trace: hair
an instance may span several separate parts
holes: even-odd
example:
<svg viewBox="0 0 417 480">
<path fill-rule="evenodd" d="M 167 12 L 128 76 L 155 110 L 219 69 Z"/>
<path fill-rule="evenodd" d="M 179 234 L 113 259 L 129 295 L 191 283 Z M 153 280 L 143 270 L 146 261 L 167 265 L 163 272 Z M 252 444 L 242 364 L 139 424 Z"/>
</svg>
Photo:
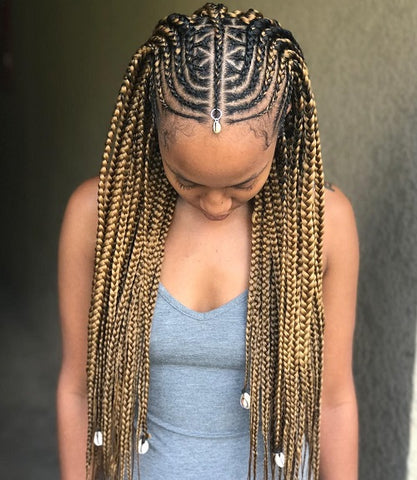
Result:
<svg viewBox="0 0 417 480">
<path fill-rule="evenodd" d="M 279 131 L 272 168 L 266 183 L 253 200 L 251 257 L 247 312 L 245 372 L 241 389 L 250 393 L 250 449 L 248 461 L 248 478 L 256 478 L 258 434 L 262 434 L 264 443 L 263 479 L 268 479 L 268 464 L 274 478 L 295 479 L 302 468 L 308 467 L 309 477 L 318 480 L 320 408 L 324 319 L 322 301 L 323 175 L 316 108 L 306 65 L 300 48 L 290 32 L 255 10 L 229 11 L 225 6 L 208 3 L 190 16 L 172 14 L 159 22 L 150 38 L 132 57 L 121 86 L 104 149 L 98 191 L 98 219 L 93 286 L 89 318 L 87 375 L 88 389 L 88 421 L 87 476 L 94 479 L 100 471 L 106 479 L 132 478 L 133 452 L 139 441 L 148 438 L 147 415 L 150 369 L 150 333 L 167 233 L 173 216 L 177 195 L 164 174 L 158 142 L 159 110 L 210 125 L 210 113 L 215 107 L 222 110 L 224 124 L 254 120 L 274 111 L 274 128 Z M 286 454 L 284 468 L 277 468 L 272 457 L 276 451 Z M 98 447 L 92 442 L 96 431 L 102 432 L 103 444 Z M 302 454 L 304 442 L 308 447 L 309 457 Z"/>
</svg>

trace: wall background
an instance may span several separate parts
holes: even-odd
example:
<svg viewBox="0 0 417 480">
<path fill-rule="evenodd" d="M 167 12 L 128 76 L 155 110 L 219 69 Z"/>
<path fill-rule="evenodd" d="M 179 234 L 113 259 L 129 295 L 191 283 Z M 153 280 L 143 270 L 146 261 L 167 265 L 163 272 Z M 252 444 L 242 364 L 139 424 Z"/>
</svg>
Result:
<svg viewBox="0 0 417 480">
<path fill-rule="evenodd" d="M 140 0 L 76 2 L 15 2 L 11 7 L 14 72 L 12 86 L 0 92 L 2 127 L 0 133 L 1 174 L 3 186 L 0 206 L 2 215 L 0 301 L 0 373 L 2 379 L 0 449 L 0 477 L 10 479 L 27 478 L 47 480 L 58 477 L 55 434 L 55 384 L 59 366 L 60 344 L 56 294 L 56 250 L 61 219 L 69 195 L 82 180 L 97 173 L 108 124 L 121 79 L 131 54 L 149 35 L 157 19 L 175 10 L 188 13 L 201 5 L 199 1 L 145 2 Z M 416 0 L 353 0 L 349 1 L 228 1 L 229 7 L 244 9 L 254 6 L 292 31 L 304 50 L 317 100 L 327 179 L 338 185 L 349 196 L 355 208 L 361 242 L 361 265 L 355 351 L 355 370 L 361 423 L 360 480 L 383 478 L 402 480 L 417 478 L 417 465 L 410 456 L 407 475 L 407 452 L 417 450 L 417 425 L 415 419 L 410 443 L 411 411 L 417 419 L 417 398 L 413 399 L 413 371 L 416 341 L 417 229 L 417 12 Z M 0 7 L 11 2 L 0 0 Z"/>
</svg>

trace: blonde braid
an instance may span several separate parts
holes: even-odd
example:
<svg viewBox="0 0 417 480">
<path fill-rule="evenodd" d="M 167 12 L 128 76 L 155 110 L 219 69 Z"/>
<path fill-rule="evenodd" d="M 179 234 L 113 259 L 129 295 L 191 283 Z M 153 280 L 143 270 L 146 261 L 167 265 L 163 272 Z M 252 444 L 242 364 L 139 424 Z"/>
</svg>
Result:
<svg viewBox="0 0 417 480">
<path fill-rule="evenodd" d="M 272 355 L 273 349 L 272 344 L 274 336 L 274 330 L 276 323 L 269 320 L 276 317 L 277 311 L 276 307 L 274 308 L 273 294 L 271 290 L 271 282 L 274 283 L 274 265 L 277 260 L 272 258 L 273 245 L 276 244 L 276 228 L 274 216 L 274 209 L 271 188 L 271 183 L 269 180 L 263 188 L 264 202 L 264 206 L 262 219 L 263 227 L 264 245 L 262 251 L 262 276 L 261 287 L 265 294 L 265 304 L 268 306 L 262 308 L 261 318 L 262 334 L 261 332 L 262 346 L 261 350 L 262 356 L 262 370 L 265 381 L 262 382 L 262 403 L 261 418 L 262 432 L 264 443 L 264 477 L 268 477 L 269 451 L 271 428 L 271 422 L 272 402 L 274 394 L 274 377 L 273 373 L 274 365 Z M 275 171 L 275 164 L 273 168 Z"/>
<path fill-rule="evenodd" d="M 100 318 L 105 313 L 104 309 L 106 305 L 105 291 L 106 285 L 106 267 L 103 263 L 102 258 L 106 256 L 101 253 L 105 245 L 105 237 L 107 237 L 104 209 L 99 208 L 95 255 L 95 265 L 93 283 L 95 287 L 91 304 L 90 313 L 89 330 L 88 377 L 89 407 L 88 438 L 92 438 L 93 412 L 100 408 L 96 403 L 98 386 L 100 382 L 101 371 L 95 368 L 96 359 L 90 350 L 99 342 L 100 330 Z M 130 80 L 126 78 L 120 90 L 117 100 L 109 131 L 107 136 L 100 173 L 100 180 L 98 190 L 98 204 L 108 206 L 109 200 L 109 190 L 114 176 L 110 174 L 108 184 L 107 181 L 107 170 L 113 171 L 114 167 L 114 158 L 112 154 L 115 144 L 118 144 L 120 137 L 120 132 L 119 123 L 123 122 L 125 111 L 124 107 L 125 103 L 125 99 L 131 95 Z M 90 447 L 87 450 L 87 464 L 92 464 L 92 453 Z M 108 242 L 105 247 L 108 248 Z"/>
</svg>

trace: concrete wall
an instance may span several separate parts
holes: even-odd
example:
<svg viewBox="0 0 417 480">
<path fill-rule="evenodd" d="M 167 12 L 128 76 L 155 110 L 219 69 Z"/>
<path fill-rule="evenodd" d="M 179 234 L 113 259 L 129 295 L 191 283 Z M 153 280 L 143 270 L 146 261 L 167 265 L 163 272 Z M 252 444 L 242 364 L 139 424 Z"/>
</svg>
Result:
<svg viewBox="0 0 417 480">
<path fill-rule="evenodd" d="M 14 77 L 13 89 L 0 92 L 2 128 L 0 139 L 3 186 L 1 208 L 4 227 L 0 252 L 1 282 L 0 369 L 5 395 L 1 395 L 2 429 L 0 436 L 4 458 L 0 465 L 0 477 L 46 479 L 57 477 L 54 422 L 54 389 L 59 360 L 59 338 L 55 279 L 57 238 L 66 198 L 80 181 L 97 173 L 109 119 L 124 70 L 133 51 L 148 37 L 157 19 L 174 10 L 190 13 L 201 4 L 195 1 L 149 2 L 127 0 L 123 2 L 83 2 L 14 2 L 12 10 L 13 29 Z M 407 478 L 413 370 L 416 338 L 417 216 L 417 3 L 413 0 L 294 1 L 229 2 L 230 7 L 243 9 L 254 6 L 292 31 L 304 50 L 317 99 L 327 178 L 344 190 L 355 206 L 361 242 L 361 270 L 355 350 L 355 370 L 360 410 L 361 436 L 361 480 L 384 478 L 401 480 L 417 478 L 416 466 L 411 461 Z"/>
<path fill-rule="evenodd" d="M 412 402 L 412 406 L 410 418 L 410 436 L 408 458 L 407 478 L 410 480 L 415 478 L 417 475 L 417 389 L 414 387 Z M 417 356 L 415 356 L 414 364 L 414 368 L 413 385 L 416 386 L 417 384 Z M 417 343 L 417 335 L 416 337 L 416 345 Z"/>
</svg>

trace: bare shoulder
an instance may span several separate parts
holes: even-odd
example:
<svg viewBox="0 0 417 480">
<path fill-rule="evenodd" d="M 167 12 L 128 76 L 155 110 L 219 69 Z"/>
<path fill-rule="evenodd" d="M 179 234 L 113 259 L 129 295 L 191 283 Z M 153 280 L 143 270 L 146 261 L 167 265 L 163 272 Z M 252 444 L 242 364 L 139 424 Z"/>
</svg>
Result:
<svg viewBox="0 0 417 480">
<path fill-rule="evenodd" d="M 344 222 L 348 222 L 354 220 L 354 212 L 350 201 L 346 195 L 336 186 L 329 182 L 325 182 L 325 220 L 327 223 Z"/>
<path fill-rule="evenodd" d="M 82 218 L 86 219 L 90 216 L 96 215 L 97 207 L 97 198 L 99 177 L 94 177 L 84 181 L 72 192 L 67 205 L 67 211 L 73 212 L 75 210 Z"/>
<path fill-rule="evenodd" d="M 63 227 L 67 226 L 77 230 L 82 234 L 82 232 L 88 233 L 93 229 L 95 230 L 97 223 L 97 209 L 98 177 L 94 177 L 84 181 L 73 191 L 68 201 L 64 217 L 64 222 Z"/>
<path fill-rule="evenodd" d="M 93 262 L 97 225 L 97 207 L 98 177 L 93 177 L 80 184 L 72 193 L 67 204 L 62 224 L 59 246 L 59 251 L 60 257 L 72 261 L 76 255 L 79 261 L 83 259 L 89 263 Z"/>
<path fill-rule="evenodd" d="M 324 220 L 324 244 L 325 264 L 327 268 L 333 262 L 335 258 L 348 254 L 350 256 L 358 256 L 358 241 L 355 217 L 351 202 L 345 194 L 336 186 L 326 181 L 324 200 L 325 207 Z"/>
</svg>

